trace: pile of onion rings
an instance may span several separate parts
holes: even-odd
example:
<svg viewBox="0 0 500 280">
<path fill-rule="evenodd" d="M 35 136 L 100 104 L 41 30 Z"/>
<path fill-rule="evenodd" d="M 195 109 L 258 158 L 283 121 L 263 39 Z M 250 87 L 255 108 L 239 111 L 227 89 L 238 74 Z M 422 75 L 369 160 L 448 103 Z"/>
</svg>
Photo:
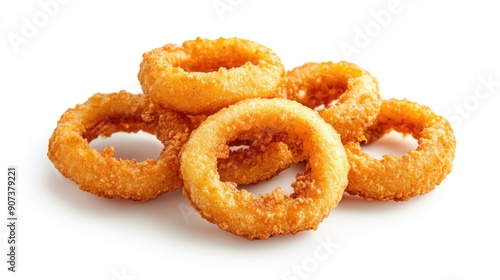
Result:
<svg viewBox="0 0 500 280">
<path fill-rule="evenodd" d="M 224 230 L 251 240 L 315 229 L 339 203 L 345 193 L 369 200 L 402 201 L 427 193 L 439 185 L 452 170 L 456 144 L 455 136 L 448 120 L 436 114 L 428 107 L 411 101 L 381 98 L 377 79 L 366 70 L 350 62 L 309 62 L 287 71 L 276 53 L 259 43 L 239 38 L 196 39 L 180 45 L 169 44 L 144 53 L 138 76 L 144 94 L 134 94 L 123 91 L 107 94 L 97 93 L 62 114 L 49 140 L 47 155 L 59 172 L 74 182 L 83 190 L 102 197 L 127 199 L 144 202 L 182 187 L 182 193 L 203 218 Z M 155 136 L 164 146 L 158 158 L 141 161 L 115 158 L 113 146 L 98 152 L 89 143 L 98 137 L 108 137 L 117 132 L 133 133 L 143 131 Z M 385 155 L 379 161 L 363 151 L 362 145 L 374 142 L 393 130 L 413 136 L 418 142 L 418 147 L 401 156 Z M 278 186 L 271 193 L 256 195 L 236 186 L 255 184 L 273 177 L 296 162 L 306 162 L 306 171 L 296 175 L 292 194 L 284 194 Z"/>
</svg>

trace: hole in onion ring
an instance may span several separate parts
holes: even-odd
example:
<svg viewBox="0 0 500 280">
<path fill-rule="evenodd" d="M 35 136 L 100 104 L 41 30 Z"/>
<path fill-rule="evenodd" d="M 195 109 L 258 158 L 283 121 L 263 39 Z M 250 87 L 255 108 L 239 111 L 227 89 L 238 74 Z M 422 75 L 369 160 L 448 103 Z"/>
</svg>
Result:
<svg viewBox="0 0 500 280">
<path fill-rule="evenodd" d="M 247 149 L 251 146 L 247 145 L 239 145 L 237 146 L 230 146 L 230 150 L 233 151 L 239 150 L 242 149 Z"/>
<path fill-rule="evenodd" d="M 418 146 L 418 141 L 409 134 L 405 135 L 397 131 L 393 130 L 379 139 L 373 142 L 366 144 L 361 145 L 363 151 L 364 151 L 371 156 L 379 160 L 383 158 L 383 155 L 396 155 L 400 156 L 404 155 L 411 150 L 415 150 Z"/>
<path fill-rule="evenodd" d="M 105 148 L 113 146 L 114 150 L 114 158 L 129 160 L 134 159 L 140 162 L 150 159 L 158 159 L 164 147 L 162 143 L 154 135 L 141 131 L 136 133 L 118 132 L 113 133 L 110 137 L 97 137 L 89 143 L 91 147 L 95 149 L 99 152 L 102 152 Z"/>
<path fill-rule="evenodd" d="M 293 163 L 290 167 L 282 171 L 271 179 L 254 184 L 250 185 L 238 185 L 238 190 L 244 189 L 252 193 L 257 196 L 264 194 L 271 193 L 278 185 L 284 194 L 293 194 L 294 190 L 291 186 L 292 183 L 296 181 L 296 174 L 305 172 L 306 163 Z"/>
<path fill-rule="evenodd" d="M 201 73 L 217 72 L 220 68 L 224 68 L 228 70 L 233 68 L 237 68 L 242 66 L 248 62 L 257 65 L 258 61 L 255 56 L 252 57 L 241 53 L 239 57 L 223 57 L 225 56 L 217 57 L 204 57 L 204 59 L 197 60 L 197 59 L 181 61 L 178 65 L 173 65 L 181 68 L 187 72 L 203 72 Z"/>
<path fill-rule="evenodd" d="M 326 109 L 327 108 L 335 106 L 338 102 L 338 99 L 336 99 L 332 101 L 329 104 L 325 105 L 326 104 L 321 104 L 313 108 L 313 110 L 318 111 L 318 112 Z"/>
</svg>

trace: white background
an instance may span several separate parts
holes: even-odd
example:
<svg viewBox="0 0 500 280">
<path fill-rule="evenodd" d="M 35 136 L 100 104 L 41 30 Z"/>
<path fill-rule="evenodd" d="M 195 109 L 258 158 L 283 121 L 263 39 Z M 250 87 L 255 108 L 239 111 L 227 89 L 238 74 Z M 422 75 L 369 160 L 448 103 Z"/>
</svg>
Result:
<svg viewBox="0 0 500 280">
<path fill-rule="evenodd" d="M 0 55 L 1 157 L 1 190 L 0 263 L 1 279 L 184 279 L 193 278 L 244 279 L 430 279 L 441 280 L 500 279 L 500 253 L 498 159 L 500 154 L 494 143 L 500 115 L 500 44 L 498 38 L 500 19 L 495 1 L 390 1 L 247 1 L 243 0 L 165 1 L 94 1 L 65 0 L 10 1 L 0 3 L 1 51 Z M 226 232 L 200 218 L 178 190 L 146 203 L 104 199 L 79 190 L 75 184 L 60 175 L 46 156 L 48 140 L 61 114 L 97 92 L 109 93 L 123 89 L 136 93 L 141 91 L 137 76 L 142 53 L 168 43 L 180 43 L 198 37 L 212 38 L 236 36 L 254 40 L 275 50 L 288 70 L 309 61 L 349 60 L 368 70 L 378 79 L 383 98 L 406 98 L 429 106 L 452 121 L 458 142 L 453 172 L 432 193 L 403 202 L 369 202 L 346 196 L 317 230 L 260 241 L 250 241 Z M 9 165 L 18 167 L 18 273 L 7 272 L 6 170 Z M 124 147 L 142 155 L 145 143 L 156 144 L 140 137 Z M 274 181 L 289 182 L 293 175 L 289 172 Z"/>
</svg>

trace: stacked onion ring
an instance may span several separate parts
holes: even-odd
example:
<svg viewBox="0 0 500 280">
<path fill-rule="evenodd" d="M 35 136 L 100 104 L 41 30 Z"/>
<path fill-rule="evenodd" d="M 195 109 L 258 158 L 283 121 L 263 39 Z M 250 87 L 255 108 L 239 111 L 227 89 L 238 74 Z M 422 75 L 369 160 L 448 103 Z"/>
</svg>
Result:
<svg viewBox="0 0 500 280">
<path fill-rule="evenodd" d="M 374 122 L 380 109 L 381 103 L 377 80 L 367 71 L 352 63 L 346 62 L 335 63 L 331 62 L 314 63 L 310 62 L 288 71 L 286 76 L 287 80 L 285 90 L 288 98 L 299 102 L 313 109 L 320 107 L 319 112 L 321 116 L 339 132 L 344 143 L 351 140 L 358 141 L 364 140 L 364 130 Z"/>
<path fill-rule="evenodd" d="M 245 99 L 259 97 L 269 98 L 280 96 L 285 74 L 284 68 L 278 56 L 270 49 L 258 43 L 240 38 L 221 38 L 213 40 L 198 38 L 194 40 L 185 41 L 182 45 L 168 44 L 144 54 L 138 76 L 142 86 L 144 94 L 150 96 L 152 100 L 165 107 L 192 115 L 207 114 L 216 112 L 222 108 Z"/>
</svg>

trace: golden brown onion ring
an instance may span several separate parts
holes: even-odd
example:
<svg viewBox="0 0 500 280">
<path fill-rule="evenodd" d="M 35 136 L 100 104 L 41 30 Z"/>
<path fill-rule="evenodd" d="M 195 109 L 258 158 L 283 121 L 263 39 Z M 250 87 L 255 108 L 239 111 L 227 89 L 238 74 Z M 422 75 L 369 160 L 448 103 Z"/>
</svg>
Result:
<svg viewBox="0 0 500 280">
<path fill-rule="evenodd" d="M 150 96 L 152 100 L 167 108 L 193 115 L 214 113 L 224 107 L 244 99 L 256 97 L 270 98 L 282 96 L 281 90 L 284 83 L 285 71 L 280 59 L 271 49 L 255 42 L 239 38 L 219 38 L 214 40 L 197 38 L 198 39 L 186 41 L 180 46 L 171 43 L 143 54 L 143 59 L 138 77 L 145 95 Z"/>
<path fill-rule="evenodd" d="M 441 116 L 437 115 L 428 107 L 406 100 L 389 99 L 383 102 L 380 113 L 376 121 L 365 133 L 368 142 L 375 141 L 392 130 L 405 134 L 411 134 L 418 142 L 418 147 L 402 156 L 392 155 L 384 155 L 382 160 L 376 159 L 364 152 L 358 142 L 348 142 L 345 146 L 351 168 L 349 174 L 349 182 L 346 192 L 367 199 L 405 201 L 417 195 L 424 194 L 434 189 L 451 172 L 456 143 L 453 131 L 448 121 Z"/>
<path fill-rule="evenodd" d="M 311 62 L 295 68 L 287 72 L 285 90 L 288 99 L 294 100 L 310 108 L 325 107 L 319 109 L 320 116 L 324 118 L 327 123 L 331 124 L 340 135 L 343 143 L 350 141 L 364 141 L 363 134 L 364 130 L 373 123 L 380 109 L 381 103 L 377 80 L 367 71 L 352 63 L 346 62 L 327 62 L 317 63 Z"/>
<path fill-rule="evenodd" d="M 187 140 L 189 136 L 189 120 L 184 116 L 170 110 L 161 109 L 154 105 L 143 95 L 136 95 L 121 91 L 117 93 L 105 94 L 96 94 L 89 98 L 86 102 L 66 111 L 61 117 L 49 141 L 48 156 L 56 168 L 64 176 L 74 181 L 81 189 L 97 195 L 109 198 L 117 197 L 139 201 L 144 201 L 154 198 L 163 193 L 177 189 L 182 185 L 179 170 L 180 164 L 178 155 L 182 146 Z M 100 136 L 109 136 L 115 132 L 136 132 L 140 130 L 155 135 L 165 146 L 157 160 L 150 159 L 140 162 L 115 158 L 113 147 L 108 147 L 100 153 L 89 146 L 89 142 Z"/>
<path fill-rule="evenodd" d="M 210 116 L 192 133 L 190 138 L 183 148 L 181 155 L 181 171 L 184 182 L 183 194 L 190 199 L 192 205 L 205 219 L 217 225 L 222 229 L 248 239 L 265 239 L 271 236 L 298 232 L 317 228 L 319 224 L 339 202 L 347 183 L 348 163 L 339 135 L 314 111 L 293 101 L 281 99 L 265 99 L 258 98 L 241 101 Z M 284 194 L 278 186 L 272 193 L 257 196 L 243 189 L 239 190 L 234 182 L 222 182 L 216 168 L 218 159 L 228 157 L 230 143 L 244 135 L 263 132 L 270 134 L 280 134 L 291 137 L 282 137 L 286 144 L 290 138 L 295 146 L 299 138 L 302 142 L 302 152 L 307 162 L 305 174 L 298 174 L 293 184 L 294 194 Z"/>
</svg>

